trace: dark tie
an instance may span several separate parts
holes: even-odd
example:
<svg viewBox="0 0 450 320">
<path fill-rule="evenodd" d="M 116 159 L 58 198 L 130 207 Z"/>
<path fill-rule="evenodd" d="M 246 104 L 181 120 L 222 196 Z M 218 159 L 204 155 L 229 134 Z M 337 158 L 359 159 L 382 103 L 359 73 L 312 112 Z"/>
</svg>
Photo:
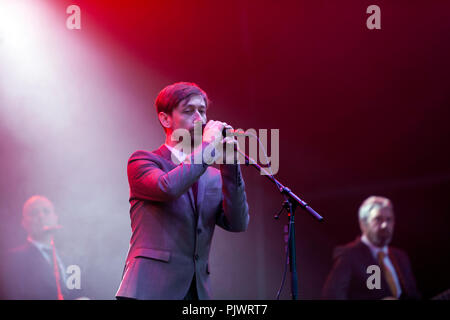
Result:
<svg viewBox="0 0 450 320">
<path fill-rule="evenodd" d="M 198 186 L 198 181 L 196 181 L 192 186 L 192 190 L 194 198 L 195 209 L 196 208 L 197 210 L 197 202 Z"/>
</svg>

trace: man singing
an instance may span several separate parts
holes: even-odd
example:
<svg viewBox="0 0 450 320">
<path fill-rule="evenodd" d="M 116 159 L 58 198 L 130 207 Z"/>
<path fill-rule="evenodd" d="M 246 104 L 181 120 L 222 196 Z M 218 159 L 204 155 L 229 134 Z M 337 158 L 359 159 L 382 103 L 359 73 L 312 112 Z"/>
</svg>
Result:
<svg viewBox="0 0 450 320">
<path fill-rule="evenodd" d="M 244 182 L 242 178 L 239 164 L 229 164 L 221 165 L 219 170 L 209 165 L 220 157 L 220 152 L 204 152 L 208 150 L 221 150 L 228 145 L 236 145 L 236 141 L 230 137 L 222 138 L 223 129 L 230 127 L 225 123 L 211 120 L 207 122 L 206 110 L 209 102 L 206 93 L 194 83 L 180 82 L 165 87 L 159 94 L 155 103 L 159 120 L 166 133 L 165 144 L 153 152 L 137 151 L 129 158 L 127 170 L 130 189 L 130 213 L 132 233 L 129 250 L 120 286 L 116 295 L 117 299 L 177 299 L 194 300 L 211 298 L 210 277 L 208 262 L 210 247 L 214 230 L 216 224 L 228 231 L 241 232 L 247 229 L 249 218 Z M 192 152 L 187 154 L 175 146 L 180 144 L 177 137 L 180 131 L 185 130 L 191 134 Z M 200 139 L 194 137 L 194 123 L 197 128 L 200 123 L 205 126 Z"/>
</svg>

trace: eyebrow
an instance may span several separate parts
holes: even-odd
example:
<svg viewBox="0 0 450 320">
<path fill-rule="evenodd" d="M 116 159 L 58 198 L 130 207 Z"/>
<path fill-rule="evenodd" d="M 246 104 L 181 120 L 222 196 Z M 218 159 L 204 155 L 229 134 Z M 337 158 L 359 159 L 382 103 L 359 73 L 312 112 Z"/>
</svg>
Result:
<svg viewBox="0 0 450 320">
<path fill-rule="evenodd" d="M 204 105 L 186 104 L 188 105 L 183 106 L 183 109 L 191 108 L 192 107 L 197 107 L 198 105 L 198 108 L 202 108 L 206 109 L 206 106 Z"/>
</svg>

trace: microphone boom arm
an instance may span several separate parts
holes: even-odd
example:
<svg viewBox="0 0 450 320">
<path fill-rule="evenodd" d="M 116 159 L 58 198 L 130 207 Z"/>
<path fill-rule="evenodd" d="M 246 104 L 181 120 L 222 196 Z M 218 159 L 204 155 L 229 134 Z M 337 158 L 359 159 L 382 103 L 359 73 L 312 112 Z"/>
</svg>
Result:
<svg viewBox="0 0 450 320">
<path fill-rule="evenodd" d="M 264 172 L 264 174 L 270 181 L 276 185 L 281 194 L 287 197 L 293 205 L 299 205 L 302 209 L 306 211 L 319 221 L 323 221 L 323 217 L 320 215 L 313 209 L 304 201 L 290 190 L 290 189 L 282 184 L 271 174 L 264 168 L 257 164 L 257 162 L 248 156 L 243 152 L 237 148 L 237 152 L 244 156 L 246 165 L 250 165 L 257 169 L 260 172 Z"/>
</svg>

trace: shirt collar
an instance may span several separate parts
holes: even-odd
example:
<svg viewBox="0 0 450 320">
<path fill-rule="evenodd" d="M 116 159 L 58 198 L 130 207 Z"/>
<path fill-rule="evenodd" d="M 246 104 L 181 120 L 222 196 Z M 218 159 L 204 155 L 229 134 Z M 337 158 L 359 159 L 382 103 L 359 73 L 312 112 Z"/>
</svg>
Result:
<svg viewBox="0 0 450 320">
<path fill-rule="evenodd" d="M 378 252 L 383 251 L 387 256 L 388 252 L 388 246 L 386 245 L 381 248 L 374 245 L 373 245 L 367 237 L 366 235 L 362 235 L 361 240 L 364 244 L 368 246 L 371 251 L 373 256 L 377 258 Z"/>
<path fill-rule="evenodd" d="M 165 144 L 165 145 L 171 152 L 176 158 L 180 164 L 181 163 L 184 162 L 187 156 L 184 152 L 168 145 L 169 144 Z"/>
<path fill-rule="evenodd" d="M 52 250 L 52 247 L 46 244 L 39 242 L 35 240 L 30 237 L 27 237 L 27 241 L 29 242 L 38 248 L 40 251 L 45 250 Z"/>
</svg>

